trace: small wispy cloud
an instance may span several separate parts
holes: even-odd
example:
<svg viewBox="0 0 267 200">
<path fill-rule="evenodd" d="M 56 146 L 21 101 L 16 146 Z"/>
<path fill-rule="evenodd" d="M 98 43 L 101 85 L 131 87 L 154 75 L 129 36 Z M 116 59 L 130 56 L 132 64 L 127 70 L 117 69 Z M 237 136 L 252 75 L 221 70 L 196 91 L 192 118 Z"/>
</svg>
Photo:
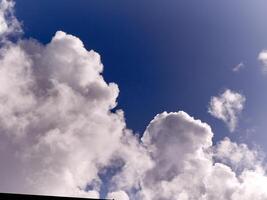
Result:
<svg viewBox="0 0 267 200">
<path fill-rule="evenodd" d="M 261 65 L 263 73 L 267 73 L 267 50 L 265 50 L 267 49 L 263 50 L 259 53 L 258 58 L 258 60 L 263 64 Z"/>
<path fill-rule="evenodd" d="M 208 110 L 209 113 L 216 118 L 220 119 L 224 122 L 225 122 L 230 131 L 231 132 L 235 131 L 238 121 L 238 116 L 244 108 L 244 104 L 246 99 L 243 95 L 236 92 L 229 90 L 231 89 L 226 89 L 223 93 L 216 97 L 216 96 L 212 97 L 210 103 Z"/>
<path fill-rule="evenodd" d="M 240 64 L 235 65 L 232 69 L 233 72 L 238 72 L 242 69 L 245 68 L 245 64 L 242 62 L 238 63 Z"/>
</svg>

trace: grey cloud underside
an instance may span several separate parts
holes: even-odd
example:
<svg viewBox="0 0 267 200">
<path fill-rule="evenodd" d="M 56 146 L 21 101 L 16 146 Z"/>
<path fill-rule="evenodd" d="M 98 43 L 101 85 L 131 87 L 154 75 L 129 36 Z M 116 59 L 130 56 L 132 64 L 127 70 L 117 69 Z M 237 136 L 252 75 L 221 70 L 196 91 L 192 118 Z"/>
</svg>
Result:
<svg viewBox="0 0 267 200">
<path fill-rule="evenodd" d="M 267 199 L 267 192 L 265 188 L 267 181 L 266 170 L 261 157 L 256 150 L 251 150 L 244 144 L 237 144 L 226 138 L 215 145 L 212 142 L 213 133 L 209 125 L 188 115 L 182 111 L 170 113 L 164 112 L 156 116 L 149 124 L 141 139 L 127 128 L 122 110 L 110 111 L 116 107 L 119 90 L 115 83 L 107 83 L 102 76 L 103 66 L 99 55 L 95 52 L 86 50 L 82 42 L 76 37 L 60 31 L 55 34 L 50 43 L 44 45 L 34 40 L 18 39 L 17 43 L 6 42 L 1 46 L 0 57 L 0 192 L 12 192 L 72 196 L 99 197 L 104 184 L 108 190 L 107 197 L 122 200 L 215 200 L 263 200 Z M 100 174 L 104 171 L 111 168 L 117 168 L 116 172 L 109 178 L 109 184 L 102 181 Z"/>
</svg>

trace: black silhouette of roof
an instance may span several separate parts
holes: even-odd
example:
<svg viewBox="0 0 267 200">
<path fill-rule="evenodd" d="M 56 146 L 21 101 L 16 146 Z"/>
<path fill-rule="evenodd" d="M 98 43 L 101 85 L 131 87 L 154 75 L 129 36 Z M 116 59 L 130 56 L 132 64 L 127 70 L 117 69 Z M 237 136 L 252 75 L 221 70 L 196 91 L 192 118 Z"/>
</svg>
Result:
<svg viewBox="0 0 267 200">
<path fill-rule="evenodd" d="M 54 196 L 50 196 L 36 195 L 20 194 L 4 193 L 0 193 L 0 200 L 33 200 L 31 199 L 38 200 L 113 200 L 111 199 L 102 199 L 84 198 L 68 197 Z"/>
</svg>

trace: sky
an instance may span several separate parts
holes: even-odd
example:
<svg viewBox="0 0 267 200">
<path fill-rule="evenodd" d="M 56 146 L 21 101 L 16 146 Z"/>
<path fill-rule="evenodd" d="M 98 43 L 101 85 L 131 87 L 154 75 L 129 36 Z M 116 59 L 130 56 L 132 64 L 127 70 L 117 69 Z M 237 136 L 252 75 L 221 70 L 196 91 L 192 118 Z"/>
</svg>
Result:
<svg viewBox="0 0 267 200">
<path fill-rule="evenodd" d="M 267 26 L 265 22 L 267 5 L 266 0 L 228 0 L 217 2 L 211 0 L 195 1 L 191 0 L 141 1 L 63 0 L 51 1 L 21 0 L 11 1 L 1 0 L 0 19 L 0 103 L 0 131 L 2 151 L 0 155 L 1 160 L 0 175 L 5 182 L 0 182 L 0 191 L 46 194 L 116 198 L 120 200 L 137 199 L 147 200 L 168 199 L 208 200 L 213 199 L 231 200 L 242 199 L 267 199 L 267 194 L 263 188 L 267 181 L 264 155 L 267 151 L 266 138 L 267 96 L 265 91 L 267 82 Z M 190 177 L 194 177 L 192 188 L 188 187 L 190 181 Z M 7 176 L 16 172 L 8 182 Z"/>
<path fill-rule="evenodd" d="M 266 125 L 265 124 L 267 109 L 266 103 L 267 97 L 264 92 L 267 82 L 267 78 L 261 72 L 261 64 L 257 58 L 259 52 L 267 47 L 267 28 L 265 24 L 266 12 L 266 1 L 262 0 L 252 1 L 232 1 L 214 2 L 210 0 L 205 0 L 200 2 L 192 1 L 137 1 L 133 2 L 118 0 L 111 2 L 78 0 L 74 3 L 70 0 L 65 1 L 59 0 L 55 2 L 49 1 L 17 0 L 16 13 L 19 20 L 23 22 L 25 37 L 37 39 L 43 43 L 48 43 L 57 30 L 61 30 L 79 37 L 84 43 L 86 48 L 93 49 L 101 55 L 101 59 L 104 65 L 104 76 L 106 81 L 118 83 L 120 90 L 120 94 L 118 98 L 118 107 L 124 109 L 128 127 L 142 134 L 152 117 L 159 112 L 183 110 L 211 124 L 217 135 L 218 139 L 227 136 L 242 140 L 247 130 L 253 130 L 257 131 L 247 141 L 255 140 L 264 147 Z M 227 87 L 242 93 L 248 98 L 236 135 L 231 135 L 225 126 L 218 121 L 213 119 L 207 112 L 208 103 L 211 97 L 219 93 Z M 238 72 L 233 72 L 233 68 L 241 63 L 245 66 Z"/>
</svg>

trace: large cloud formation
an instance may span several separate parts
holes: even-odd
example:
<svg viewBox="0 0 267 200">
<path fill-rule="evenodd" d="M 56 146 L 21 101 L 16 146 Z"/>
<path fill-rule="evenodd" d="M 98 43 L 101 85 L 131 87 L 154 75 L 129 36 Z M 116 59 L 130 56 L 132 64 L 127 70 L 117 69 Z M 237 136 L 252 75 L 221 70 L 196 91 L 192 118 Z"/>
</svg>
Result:
<svg viewBox="0 0 267 200">
<path fill-rule="evenodd" d="M 10 33 L 3 31 L 0 36 L 6 38 L 0 50 L 0 192 L 12 192 L 69 196 L 100 197 L 114 198 L 120 200 L 215 200 L 263 200 L 267 199 L 267 193 L 265 189 L 267 178 L 261 156 L 256 150 L 251 150 L 244 144 L 236 144 L 227 138 L 215 145 L 212 142 L 213 133 L 209 125 L 194 118 L 182 111 L 170 113 L 164 112 L 158 115 L 150 122 L 141 138 L 126 127 L 122 110 L 114 111 L 119 90 L 115 83 L 106 83 L 101 74 L 103 67 L 100 57 L 96 52 L 86 50 L 83 44 L 78 38 L 60 31 L 55 34 L 50 43 L 44 45 L 34 40 L 28 40 L 20 38 L 15 42 L 7 41 Z M 14 2 L 2 0 L 0 5 L 10 5 L 1 8 L 2 17 L 1 30 L 10 30 L 14 16 L 5 17 L 6 12 L 13 14 Z"/>
</svg>

